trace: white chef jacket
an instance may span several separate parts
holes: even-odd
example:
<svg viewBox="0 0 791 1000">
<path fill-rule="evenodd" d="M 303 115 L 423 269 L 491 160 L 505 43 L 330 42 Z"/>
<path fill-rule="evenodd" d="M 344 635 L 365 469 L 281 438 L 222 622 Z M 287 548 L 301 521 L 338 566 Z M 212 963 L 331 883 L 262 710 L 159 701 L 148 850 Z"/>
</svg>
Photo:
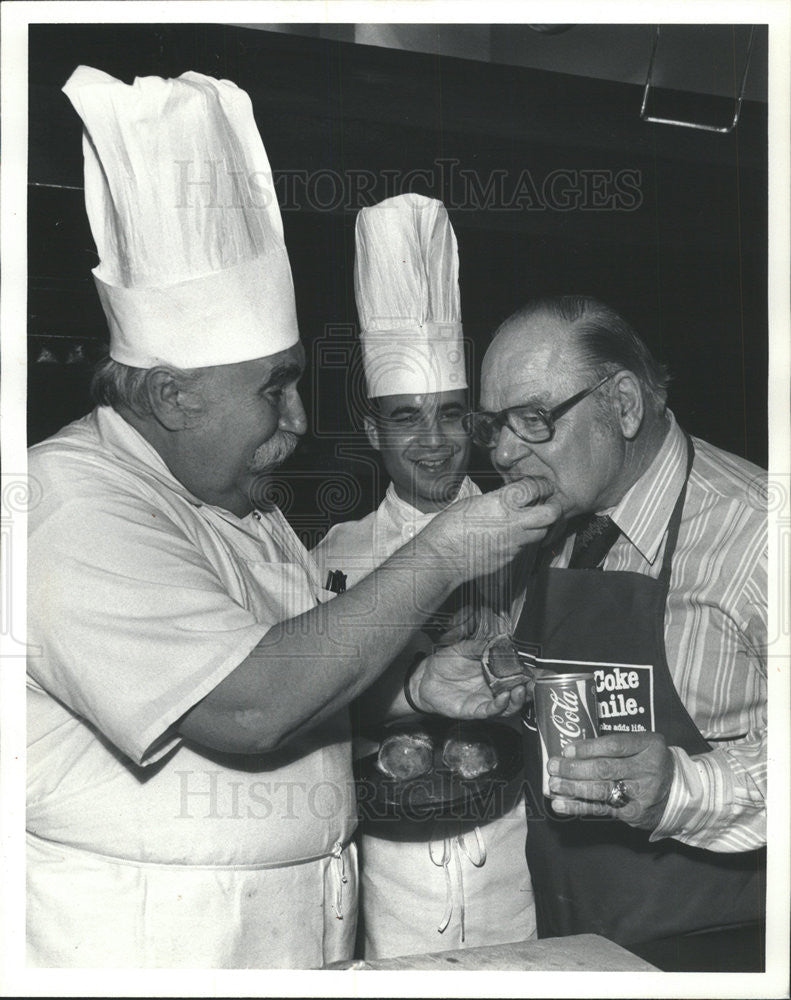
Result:
<svg viewBox="0 0 791 1000">
<path fill-rule="evenodd" d="M 196 500 L 171 474 L 157 452 L 115 410 L 102 406 L 30 451 L 29 474 L 39 482 L 41 499 L 29 516 L 28 811 L 28 962 L 39 966 L 314 967 L 352 955 L 356 916 L 355 852 L 345 849 L 356 825 L 347 712 L 342 712 L 278 752 L 257 756 L 216 753 L 188 745 L 174 730 L 178 720 L 243 660 L 276 622 L 298 615 L 328 596 L 321 588 L 315 564 L 278 510 L 256 511 L 243 518 Z"/>
<path fill-rule="evenodd" d="M 536 936 L 534 898 L 524 850 L 527 832 L 524 799 L 521 793 L 498 818 L 480 823 L 444 820 L 433 823 L 386 823 L 361 828 L 361 910 L 364 932 L 365 958 L 373 959 L 519 941 Z M 333 527 L 313 552 L 324 579 L 328 570 L 341 570 L 347 577 L 347 587 L 352 586 L 426 526 L 436 514 L 422 513 L 400 498 L 391 482 L 378 509 L 360 521 L 342 523 Z M 456 499 L 479 495 L 480 489 L 466 476 Z"/>
</svg>

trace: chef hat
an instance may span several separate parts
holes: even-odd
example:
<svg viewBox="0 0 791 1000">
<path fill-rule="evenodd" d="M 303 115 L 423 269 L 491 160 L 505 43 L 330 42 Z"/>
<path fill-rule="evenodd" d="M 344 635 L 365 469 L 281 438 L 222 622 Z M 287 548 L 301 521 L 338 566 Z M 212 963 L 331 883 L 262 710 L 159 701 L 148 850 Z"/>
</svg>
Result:
<svg viewBox="0 0 791 1000">
<path fill-rule="evenodd" d="M 86 208 L 101 263 L 92 272 L 110 330 L 110 356 L 125 365 L 147 369 L 161 363 L 187 368 L 228 364 L 276 354 L 299 341 L 293 285 L 269 160 L 256 127 L 248 95 L 231 82 L 188 72 L 176 79 L 139 78 L 130 86 L 94 68 L 80 66 L 62 88 L 82 118 Z"/>
<path fill-rule="evenodd" d="M 355 291 L 368 396 L 372 398 L 398 394 L 425 394 L 467 387 L 461 325 L 457 242 L 445 208 L 440 201 L 411 193 L 384 200 L 359 212 L 356 224 Z"/>
</svg>

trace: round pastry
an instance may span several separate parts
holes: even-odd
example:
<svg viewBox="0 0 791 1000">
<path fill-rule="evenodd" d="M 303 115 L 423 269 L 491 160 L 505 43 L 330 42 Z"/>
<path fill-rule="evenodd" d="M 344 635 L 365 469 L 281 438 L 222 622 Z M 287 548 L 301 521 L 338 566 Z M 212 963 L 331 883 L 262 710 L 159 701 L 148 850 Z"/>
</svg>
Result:
<svg viewBox="0 0 791 1000">
<path fill-rule="evenodd" d="M 464 739 L 457 737 L 449 737 L 443 745 L 442 758 L 447 767 L 466 779 L 476 778 L 493 770 L 497 767 L 498 761 L 497 751 L 489 739 L 482 737 Z"/>
<path fill-rule="evenodd" d="M 492 692 L 496 696 L 502 691 L 507 691 L 519 685 L 527 684 L 529 675 L 518 655 L 511 639 L 508 635 L 497 635 L 489 641 L 482 654 L 482 664 L 484 676 Z"/>
<path fill-rule="evenodd" d="M 400 780 L 409 780 L 430 772 L 433 765 L 433 744 L 430 736 L 426 732 L 418 731 L 410 733 L 395 733 L 388 736 L 382 741 L 378 754 L 376 764 L 377 768 L 388 777 Z"/>
</svg>

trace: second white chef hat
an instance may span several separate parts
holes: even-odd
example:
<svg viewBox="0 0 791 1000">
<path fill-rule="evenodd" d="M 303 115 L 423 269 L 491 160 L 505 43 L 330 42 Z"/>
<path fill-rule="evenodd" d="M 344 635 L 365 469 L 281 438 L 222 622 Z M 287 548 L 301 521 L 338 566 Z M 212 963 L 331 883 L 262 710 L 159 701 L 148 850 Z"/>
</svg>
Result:
<svg viewBox="0 0 791 1000">
<path fill-rule="evenodd" d="M 467 388 L 459 295 L 457 242 L 446 210 L 441 201 L 411 193 L 384 200 L 377 205 L 361 210 L 356 220 L 355 290 L 367 391 L 370 398 L 401 394 L 424 394 Z"/>
</svg>

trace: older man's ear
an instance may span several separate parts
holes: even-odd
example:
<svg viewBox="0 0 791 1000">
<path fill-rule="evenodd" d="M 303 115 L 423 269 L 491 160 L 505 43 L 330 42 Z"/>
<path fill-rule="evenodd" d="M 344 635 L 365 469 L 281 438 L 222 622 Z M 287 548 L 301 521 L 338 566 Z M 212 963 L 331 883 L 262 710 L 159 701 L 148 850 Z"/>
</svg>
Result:
<svg viewBox="0 0 791 1000">
<path fill-rule="evenodd" d="M 628 371 L 622 371 L 615 377 L 612 392 L 612 401 L 622 434 L 628 440 L 633 440 L 637 435 L 643 422 L 645 412 L 642 388 L 637 377 Z"/>
<path fill-rule="evenodd" d="M 166 429 L 172 431 L 183 430 L 195 426 L 205 409 L 203 394 L 203 377 L 189 377 L 185 378 L 165 367 L 151 369 L 147 375 L 146 384 L 152 416 Z"/>
</svg>

